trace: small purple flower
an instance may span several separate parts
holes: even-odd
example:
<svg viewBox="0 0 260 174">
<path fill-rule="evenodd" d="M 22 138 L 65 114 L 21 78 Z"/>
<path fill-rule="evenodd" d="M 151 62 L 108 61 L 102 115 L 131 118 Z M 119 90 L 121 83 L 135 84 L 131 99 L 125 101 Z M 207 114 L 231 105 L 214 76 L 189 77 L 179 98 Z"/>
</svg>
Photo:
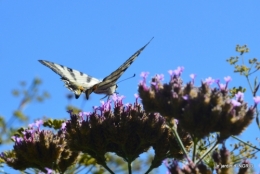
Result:
<svg viewBox="0 0 260 174">
<path fill-rule="evenodd" d="M 226 88 L 226 84 L 219 84 L 219 88 L 222 90 L 225 90 Z"/>
<path fill-rule="evenodd" d="M 239 91 L 236 95 L 235 93 L 236 100 L 243 101 L 244 97 L 244 93 L 243 93 Z"/>
<path fill-rule="evenodd" d="M 227 89 L 228 85 L 228 83 L 233 79 L 229 76 L 225 77 L 224 76 L 224 80 L 226 81 L 226 84 L 225 89 Z"/>
<path fill-rule="evenodd" d="M 45 169 L 47 170 L 47 174 L 53 174 L 53 171 L 55 173 L 53 170 L 46 167 Z"/>
<path fill-rule="evenodd" d="M 122 95 L 118 97 L 118 101 L 122 101 L 125 97 L 126 96 Z"/>
<path fill-rule="evenodd" d="M 65 129 L 66 127 L 66 122 L 63 122 L 61 128 L 61 129 Z"/>
<path fill-rule="evenodd" d="M 189 99 L 189 95 L 186 95 L 182 97 L 184 100 L 188 100 Z"/>
<path fill-rule="evenodd" d="M 43 124 L 43 120 L 38 120 L 35 122 L 35 126 L 39 128 L 41 124 L 42 125 Z"/>
<path fill-rule="evenodd" d="M 219 86 L 220 80 L 219 79 L 215 79 L 215 84 L 216 82 Z"/>
<path fill-rule="evenodd" d="M 163 164 L 167 167 L 169 167 L 169 163 L 168 165 L 169 160 L 168 159 L 164 159 L 166 160 L 163 160 Z"/>
<path fill-rule="evenodd" d="M 181 74 L 184 70 L 184 67 L 182 66 L 180 66 L 177 68 L 180 72 Z"/>
<path fill-rule="evenodd" d="M 241 103 L 233 99 L 232 98 L 231 102 L 234 107 L 242 105 L 241 104 Z"/>
<path fill-rule="evenodd" d="M 152 85 L 154 85 L 156 90 L 158 90 L 158 83 L 156 82 L 151 82 Z"/>
<path fill-rule="evenodd" d="M 225 84 L 221 84 L 219 79 L 215 79 L 215 83 L 217 83 L 217 84 L 221 90 L 226 90 L 227 88 L 227 83 Z"/>
<path fill-rule="evenodd" d="M 205 83 L 208 85 L 210 85 L 215 82 L 214 78 L 213 80 L 212 77 L 209 77 L 205 79 Z"/>
<path fill-rule="evenodd" d="M 180 76 L 184 69 L 184 67 L 179 67 L 181 66 L 177 67 L 177 69 L 173 70 L 169 70 L 168 72 L 170 75 L 172 79 L 173 75 Z"/>
<path fill-rule="evenodd" d="M 83 115 L 83 112 L 79 112 L 78 115 L 81 117 L 83 117 L 84 113 Z"/>
<path fill-rule="evenodd" d="M 29 132 L 29 133 L 33 134 L 35 130 L 31 128 L 32 129 L 29 129 L 25 131 L 23 131 L 23 133 L 24 135 Z"/>
<path fill-rule="evenodd" d="M 143 87 L 146 91 L 148 89 L 146 85 L 146 79 L 149 73 L 150 72 L 142 72 L 140 75 L 143 79 L 139 81 L 139 85 L 142 86 L 143 86 Z"/>
<path fill-rule="evenodd" d="M 117 102 L 119 105 L 123 106 L 123 99 L 126 97 L 122 95 L 123 96 L 119 96 Z"/>
<path fill-rule="evenodd" d="M 136 100 L 135 103 L 138 104 L 138 99 L 140 98 L 138 94 L 134 94 Z"/>
<path fill-rule="evenodd" d="M 190 77 L 193 81 L 197 75 L 195 74 L 190 74 Z"/>
<path fill-rule="evenodd" d="M 118 96 L 115 92 L 112 96 L 113 101 L 116 102 L 118 100 Z"/>
<path fill-rule="evenodd" d="M 190 74 L 190 78 L 192 79 L 192 84 L 194 84 L 195 77 L 198 75 L 194 74 Z"/>
<path fill-rule="evenodd" d="M 227 83 L 231 81 L 233 79 L 229 76 L 225 77 L 224 78 L 224 79 L 226 82 Z"/>
<path fill-rule="evenodd" d="M 180 76 L 184 69 L 184 67 L 179 67 L 181 66 L 177 67 L 177 69 L 173 71 L 174 75 L 179 76 Z"/>
<path fill-rule="evenodd" d="M 128 107 L 131 105 L 130 103 L 126 103 L 125 106 Z"/>
<path fill-rule="evenodd" d="M 21 143 L 19 142 L 23 141 L 23 138 L 22 138 L 15 136 L 10 137 L 17 143 Z"/>
<path fill-rule="evenodd" d="M 172 75 L 173 77 L 174 71 L 173 70 L 169 70 L 168 72 L 172 78 Z"/>
<path fill-rule="evenodd" d="M 177 69 L 176 68 L 173 72 L 174 75 L 179 76 L 180 76 L 181 72 Z"/>
<path fill-rule="evenodd" d="M 256 106 L 260 101 L 260 96 L 257 96 L 253 98 L 253 99 L 255 103 Z"/>
<path fill-rule="evenodd" d="M 88 116 L 92 113 L 90 112 L 79 112 L 79 116 L 83 117 L 84 115 L 87 116 Z"/>
<path fill-rule="evenodd" d="M 144 80 L 140 80 L 139 83 L 140 87 L 141 85 L 145 91 L 148 91 L 149 89 L 147 86 L 145 81 Z"/>
<path fill-rule="evenodd" d="M 150 72 L 141 72 L 140 76 L 144 78 L 145 79 L 146 79 L 149 73 Z"/>
<path fill-rule="evenodd" d="M 164 79 L 164 74 L 156 74 L 156 77 L 155 78 L 159 81 L 163 81 Z"/>
<path fill-rule="evenodd" d="M 118 94 L 113 94 L 112 98 L 114 102 L 115 107 L 116 105 L 120 105 L 123 106 L 123 102 L 121 101 L 126 97 L 122 95 L 123 96 L 116 95 Z"/>
<path fill-rule="evenodd" d="M 35 123 L 32 123 L 27 126 L 30 128 L 31 128 L 35 126 Z"/>
<path fill-rule="evenodd" d="M 106 101 L 108 102 L 101 101 L 101 107 L 99 107 L 101 111 L 109 111 L 111 108 L 111 103 L 110 105 L 111 101 L 111 100 Z"/>
</svg>

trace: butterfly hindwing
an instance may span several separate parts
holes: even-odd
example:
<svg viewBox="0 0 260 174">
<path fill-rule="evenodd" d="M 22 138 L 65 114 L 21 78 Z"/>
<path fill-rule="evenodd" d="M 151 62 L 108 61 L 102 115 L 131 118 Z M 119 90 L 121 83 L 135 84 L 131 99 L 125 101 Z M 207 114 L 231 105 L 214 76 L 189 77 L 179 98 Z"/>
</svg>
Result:
<svg viewBox="0 0 260 174">
<path fill-rule="evenodd" d="M 101 83 L 99 83 L 96 89 L 92 91 L 98 94 L 103 93 L 108 94 L 106 95 L 111 95 L 115 92 L 116 88 L 116 82 L 122 75 L 127 69 L 134 61 L 146 47 L 151 41 L 152 41 L 153 37 L 149 42 L 137 51 L 121 65 L 119 68 L 114 71 L 109 75 L 105 77 Z M 89 94 L 86 93 L 86 97 L 88 98 L 88 96 L 91 92 L 90 91 L 91 89 L 85 92 L 88 92 Z"/>
<path fill-rule="evenodd" d="M 88 75 L 81 72 L 62 65 L 61 65 L 51 62 L 44 60 L 39 60 L 39 62 L 53 70 L 56 73 L 61 76 L 62 81 L 64 82 L 66 87 L 70 90 L 75 93 L 75 97 L 78 98 L 82 92 L 85 92 L 85 90 L 90 88 L 94 86 L 96 84 L 100 83 L 101 81 Z"/>
</svg>

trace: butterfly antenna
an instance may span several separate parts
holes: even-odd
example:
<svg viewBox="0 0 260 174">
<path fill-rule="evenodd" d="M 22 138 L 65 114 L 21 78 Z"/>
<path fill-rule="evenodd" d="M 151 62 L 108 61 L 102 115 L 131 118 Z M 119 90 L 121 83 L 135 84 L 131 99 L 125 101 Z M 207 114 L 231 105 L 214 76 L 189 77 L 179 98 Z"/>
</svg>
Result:
<svg viewBox="0 0 260 174">
<path fill-rule="evenodd" d="M 117 84 L 119 84 L 119 83 L 129 79 L 135 77 L 135 73 L 133 76 L 129 77 L 118 82 Z"/>
<path fill-rule="evenodd" d="M 105 98 L 110 96 L 106 95 L 99 100 L 103 100 Z"/>
</svg>

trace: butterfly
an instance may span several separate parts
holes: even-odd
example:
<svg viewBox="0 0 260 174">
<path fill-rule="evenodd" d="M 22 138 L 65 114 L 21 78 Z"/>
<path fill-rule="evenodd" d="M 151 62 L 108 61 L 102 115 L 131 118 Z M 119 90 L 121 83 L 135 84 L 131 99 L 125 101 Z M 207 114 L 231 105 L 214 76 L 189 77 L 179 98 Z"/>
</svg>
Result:
<svg viewBox="0 0 260 174">
<path fill-rule="evenodd" d="M 76 70 L 70 68 L 65 66 L 44 60 L 39 60 L 39 62 L 48 67 L 56 73 L 61 76 L 61 80 L 65 83 L 65 87 L 67 88 L 75 94 L 75 98 L 78 99 L 81 94 L 81 93 L 85 93 L 86 97 L 86 99 L 89 99 L 90 94 L 93 92 L 97 94 L 107 94 L 104 98 L 113 94 L 116 92 L 117 86 L 116 82 L 133 62 L 152 40 L 153 38 L 149 41 L 149 42 L 137 51 L 129 58 L 118 68 L 102 80 L 99 80 L 93 77 Z"/>
</svg>

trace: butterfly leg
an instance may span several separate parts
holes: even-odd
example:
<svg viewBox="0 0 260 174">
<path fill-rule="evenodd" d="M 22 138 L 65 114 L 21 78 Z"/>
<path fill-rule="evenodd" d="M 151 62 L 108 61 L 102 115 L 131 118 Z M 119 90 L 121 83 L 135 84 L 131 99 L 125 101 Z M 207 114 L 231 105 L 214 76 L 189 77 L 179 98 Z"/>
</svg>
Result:
<svg viewBox="0 0 260 174">
<path fill-rule="evenodd" d="M 103 97 L 99 100 L 101 100 L 107 97 L 109 98 L 109 95 L 107 95 Z"/>
</svg>

